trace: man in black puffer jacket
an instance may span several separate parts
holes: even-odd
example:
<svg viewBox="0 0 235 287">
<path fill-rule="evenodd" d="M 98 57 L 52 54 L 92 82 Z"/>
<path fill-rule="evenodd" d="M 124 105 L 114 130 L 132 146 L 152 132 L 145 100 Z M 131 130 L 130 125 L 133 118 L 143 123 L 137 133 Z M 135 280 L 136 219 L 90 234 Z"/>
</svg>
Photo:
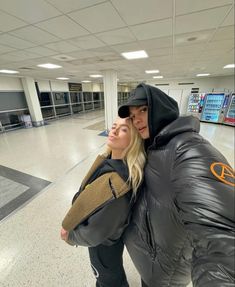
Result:
<svg viewBox="0 0 235 287">
<path fill-rule="evenodd" d="M 230 287 L 235 286 L 234 276 L 235 264 L 235 230 L 234 207 L 234 172 L 223 155 L 199 134 L 199 120 L 191 116 L 179 117 L 178 105 L 174 100 L 157 88 L 140 83 L 132 93 L 127 103 L 119 108 L 119 116 L 124 118 L 130 116 L 146 144 L 147 162 L 145 169 L 145 180 L 142 191 L 134 208 L 132 220 L 125 234 L 124 239 L 129 253 L 142 279 L 142 286 L 151 287 L 186 287 L 192 279 L 194 287 Z"/>
</svg>

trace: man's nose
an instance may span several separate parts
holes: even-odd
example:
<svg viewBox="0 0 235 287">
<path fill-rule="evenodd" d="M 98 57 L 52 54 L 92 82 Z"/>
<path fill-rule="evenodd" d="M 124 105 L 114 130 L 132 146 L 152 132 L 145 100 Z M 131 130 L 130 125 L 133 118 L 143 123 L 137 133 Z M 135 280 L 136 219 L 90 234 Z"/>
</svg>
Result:
<svg viewBox="0 0 235 287">
<path fill-rule="evenodd" d="M 140 117 L 136 116 L 133 121 L 133 124 L 136 125 L 139 123 L 140 123 L 141 120 Z"/>
</svg>

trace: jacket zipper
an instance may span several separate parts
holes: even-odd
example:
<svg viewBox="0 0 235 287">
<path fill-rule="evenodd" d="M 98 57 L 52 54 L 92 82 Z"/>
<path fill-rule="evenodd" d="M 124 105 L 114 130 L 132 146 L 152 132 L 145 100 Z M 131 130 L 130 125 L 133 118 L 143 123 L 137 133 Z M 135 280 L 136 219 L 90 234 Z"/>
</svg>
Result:
<svg viewBox="0 0 235 287">
<path fill-rule="evenodd" d="M 156 256 L 156 250 L 154 241 L 152 228 L 150 220 L 149 211 L 147 211 L 146 214 L 146 218 L 147 234 L 148 243 L 150 250 L 150 255 L 153 261 L 155 260 Z"/>
</svg>

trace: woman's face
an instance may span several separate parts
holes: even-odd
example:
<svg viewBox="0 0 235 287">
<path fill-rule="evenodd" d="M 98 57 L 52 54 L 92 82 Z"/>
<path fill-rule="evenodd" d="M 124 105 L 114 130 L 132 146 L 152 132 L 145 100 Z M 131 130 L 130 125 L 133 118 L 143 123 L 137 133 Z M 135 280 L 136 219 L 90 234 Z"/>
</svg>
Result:
<svg viewBox="0 0 235 287">
<path fill-rule="evenodd" d="M 113 124 L 111 129 L 110 129 L 107 142 L 107 146 L 113 151 L 118 151 L 122 152 L 127 148 L 130 143 L 131 139 L 130 123 L 130 119 L 126 118 L 122 119 L 123 118 L 117 118 Z"/>
</svg>

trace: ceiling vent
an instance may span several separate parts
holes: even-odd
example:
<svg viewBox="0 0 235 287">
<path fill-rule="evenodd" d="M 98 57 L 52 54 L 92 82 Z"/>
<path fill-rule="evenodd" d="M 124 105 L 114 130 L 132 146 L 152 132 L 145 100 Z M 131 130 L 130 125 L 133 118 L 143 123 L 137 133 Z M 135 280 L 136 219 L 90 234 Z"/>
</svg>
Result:
<svg viewBox="0 0 235 287">
<path fill-rule="evenodd" d="M 178 83 L 178 85 L 193 85 L 195 83 L 189 82 L 180 82 L 182 83 Z"/>
<path fill-rule="evenodd" d="M 161 84 L 155 84 L 155 86 L 169 86 L 169 83 L 163 83 Z"/>
<path fill-rule="evenodd" d="M 60 61 L 71 61 L 76 59 L 67 55 L 61 54 L 60 55 L 52 56 L 52 58 Z"/>
<path fill-rule="evenodd" d="M 24 71 L 31 70 L 35 70 L 33 68 L 27 67 L 21 67 L 18 69 L 22 70 L 26 70 Z"/>
</svg>

